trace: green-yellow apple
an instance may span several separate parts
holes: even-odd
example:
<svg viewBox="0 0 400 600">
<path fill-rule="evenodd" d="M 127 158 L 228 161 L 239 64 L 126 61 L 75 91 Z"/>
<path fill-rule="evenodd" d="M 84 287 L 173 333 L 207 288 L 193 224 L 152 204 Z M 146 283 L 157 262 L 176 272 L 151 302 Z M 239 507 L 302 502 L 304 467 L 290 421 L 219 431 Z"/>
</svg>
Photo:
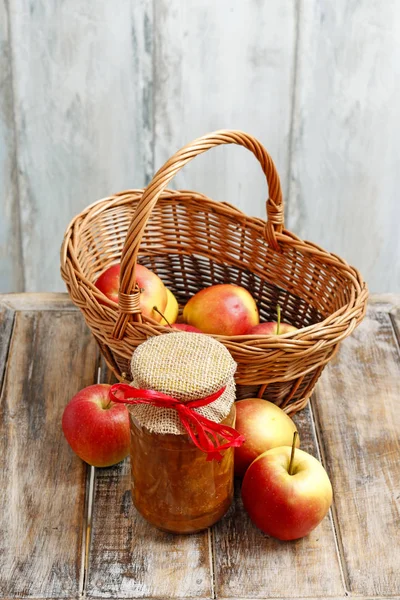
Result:
<svg viewBox="0 0 400 600">
<path fill-rule="evenodd" d="M 154 310 L 154 305 L 162 314 L 167 304 L 167 290 L 162 281 L 157 275 L 142 265 L 136 264 L 136 279 L 140 292 L 140 308 L 143 316 L 151 318 L 159 323 L 163 317 L 159 313 Z M 108 298 L 113 302 L 118 303 L 118 296 L 120 276 L 120 265 L 117 264 L 110 267 L 100 275 L 95 284 L 96 287 Z"/>
<path fill-rule="evenodd" d="M 113 465 L 121 461 L 128 455 L 130 446 L 130 435 L 129 412 L 124 404 L 111 402 L 109 398 L 110 385 L 102 384 L 96 384 L 83 389 L 74 396 L 65 408 L 62 419 L 62 428 L 65 436 L 73 451 L 83 460 L 92 466 L 105 467 Z"/>
<path fill-rule="evenodd" d="M 174 324 L 178 316 L 179 310 L 179 306 L 176 298 L 169 288 L 166 288 L 167 296 L 167 303 L 163 314 L 165 318 L 161 318 L 160 324 L 166 326 Z"/>
<path fill-rule="evenodd" d="M 236 430 L 245 437 L 245 442 L 239 447 L 235 449 L 235 475 L 241 477 L 243 476 L 250 465 L 259 455 L 268 450 L 275 447 L 289 445 L 292 443 L 293 435 L 296 430 L 296 426 L 292 420 L 284 411 L 274 404 L 268 401 L 257 398 L 251 398 L 236 402 Z M 300 445 L 299 436 L 295 444 Z"/>
<path fill-rule="evenodd" d="M 281 540 L 294 540 L 308 535 L 322 520 L 327 514 L 332 501 L 332 486 L 325 470 L 319 461 L 309 454 L 299 449 L 295 450 L 291 466 L 292 447 L 286 446 L 271 449 L 261 455 L 250 465 L 244 477 L 241 491 L 244 506 L 254 524 L 266 534 Z"/>
<path fill-rule="evenodd" d="M 187 323 L 198 328 L 205 333 L 229 336 L 242 335 L 251 327 L 259 323 L 259 318 L 257 306 L 252 296 L 245 288 L 232 284 L 217 284 L 201 290 L 190 299 L 184 308 L 183 317 Z"/>
<path fill-rule="evenodd" d="M 249 329 L 245 334 L 252 335 L 280 335 L 298 330 L 295 326 L 282 322 L 279 325 L 279 333 L 278 330 L 278 323 L 273 321 L 271 322 L 263 322 Z"/>
</svg>

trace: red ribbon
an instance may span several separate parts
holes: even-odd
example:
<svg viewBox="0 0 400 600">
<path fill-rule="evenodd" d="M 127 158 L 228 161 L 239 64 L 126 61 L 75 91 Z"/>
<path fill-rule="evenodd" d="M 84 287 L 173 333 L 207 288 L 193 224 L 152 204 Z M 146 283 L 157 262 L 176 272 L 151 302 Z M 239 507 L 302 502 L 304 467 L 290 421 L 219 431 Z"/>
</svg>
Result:
<svg viewBox="0 0 400 600">
<path fill-rule="evenodd" d="M 109 391 L 109 396 L 112 401 L 128 404 L 145 404 L 165 408 L 171 408 L 176 410 L 184 427 L 193 443 L 202 451 L 207 453 L 207 461 L 216 460 L 220 461 L 222 457 L 221 451 L 231 447 L 240 447 L 244 441 L 244 437 L 233 428 L 210 420 L 201 415 L 193 409 L 208 405 L 220 397 L 226 389 L 225 387 L 205 398 L 183 402 L 163 393 L 153 390 L 141 389 L 125 384 L 114 384 Z M 226 443 L 220 444 L 217 435 L 225 439 Z M 122 393 L 123 398 L 116 396 L 116 392 Z"/>
</svg>

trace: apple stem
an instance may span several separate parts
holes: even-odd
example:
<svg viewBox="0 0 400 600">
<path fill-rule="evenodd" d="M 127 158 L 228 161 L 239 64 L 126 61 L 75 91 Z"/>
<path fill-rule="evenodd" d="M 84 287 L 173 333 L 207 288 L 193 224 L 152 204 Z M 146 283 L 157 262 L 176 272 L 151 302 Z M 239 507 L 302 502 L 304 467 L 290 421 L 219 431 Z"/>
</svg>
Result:
<svg viewBox="0 0 400 600">
<path fill-rule="evenodd" d="M 279 303 L 277 306 L 277 327 L 276 334 L 279 335 L 280 331 L 281 313 L 281 309 Z"/>
<path fill-rule="evenodd" d="M 289 475 L 290 475 L 294 474 L 292 473 L 294 458 L 295 453 L 296 441 L 298 436 L 298 432 L 296 431 L 295 431 L 293 436 L 293 440 L 291 454 L 289 466 L 288 471 Z"/>
<path fill-rule="evenodd" d="M 158 306 L 153 306 L 153 310 L 159 314 L 166 322 L 168 326 L 168 327 L 172 328 L 171 324 L 169 322 L 164 315 L 157 307 Z"/>
</svg>

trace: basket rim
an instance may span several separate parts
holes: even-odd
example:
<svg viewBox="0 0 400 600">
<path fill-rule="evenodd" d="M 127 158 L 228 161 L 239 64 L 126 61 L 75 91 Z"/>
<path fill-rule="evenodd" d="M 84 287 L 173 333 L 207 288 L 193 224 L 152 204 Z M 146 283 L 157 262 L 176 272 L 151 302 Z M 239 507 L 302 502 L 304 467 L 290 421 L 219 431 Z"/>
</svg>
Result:
<svg viewBox="0 0 400 600">
<path fill-rule="evenodd" d="M 352 296 L 349 302 L 317 323 L 278 336 L 274 334 L 226 336 L 208 334 L 223 342 L 243 345 L 255 351 L 257 340 L 269 341 L 268 348 L 282 349 L 286 341 L 291 343 L 294 352 L 303 342 L 314 343 L 328 331 L 348 320 L 348 326 L 340 336 L 333 336 L 331 343 L 325 339 L 325 346 L 337 344 L 350 334 L 365 314 L 368 295 L 368 288 L 359 271 L 344 259 L 312 242 L 302 239 L 288 229 L 283 229 L 282 233 L 275 233 L 279 245 L 287 246 L 304 255 L 328 258 L 327 268 L 332 264 L 344 272 L 348 279 L 352 290 Z M 105 309 L 98 301 L 97 296 L 106 302 L 106 306 L 117 319 L 119 314 L 118 305 L 107 298 L 92 283 L 87 280 L 76 257 L 71 255 L 71 240 L 93 218 L 99 214 L 119 205 L 130 204 L 134 198 L 139 199 L 143 194 L 144 188 L 131 188 L 97 200 L 88 205 L 70 221 L 65 232 L 60 253 L 62 278 L 67 284 L 70 280 L 66 267 L 68 259 L 73 260 L 78 269 L 74 268 L 75 279 L 88 287 L 95 297 L 99 308 Z M 264 234 L 264 228 L 267 221 L 259 217 L 251 217 L 238 208 L 226 202 L 214 200 L 201 193 L 190 190 L 174 190 L 166 188 L 160 195 L 161 202 L 173 198 L 184 200 L 185 196 L 203 201 L 218 213 L 240 218 L 245 226 L 250 226 L 263 237 L 267 246 Z M 142 325 L 148 325 L 156 335 L 170 329 L 144 316 Z M 351 313 L 358 312 L 361 307 L 362 311 L 358 318 Z M 258 349 L 265 352 L 265 347 Z M 200 257 L 203 252 L 198 251 Z"/>
</svg>

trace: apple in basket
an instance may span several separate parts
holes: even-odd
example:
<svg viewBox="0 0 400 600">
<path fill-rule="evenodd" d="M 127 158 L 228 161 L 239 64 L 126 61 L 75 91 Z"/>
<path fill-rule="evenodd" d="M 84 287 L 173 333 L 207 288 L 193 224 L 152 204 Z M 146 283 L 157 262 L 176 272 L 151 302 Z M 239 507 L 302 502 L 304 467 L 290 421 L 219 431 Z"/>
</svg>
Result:
<svg viewBox="0 0 400 600">
<path fill-rule="evenodd" d="M 294 431 L 297 431 L 296 426 L 290 417 L 281 409 L 273 403 L 257 398 L 250 398 L 236 402 L 236 430 L 246 438 L 243 445 L 235 449 L 234 467 L 236 476 L 242 477 L 250 465 L 259 455 L 272 448 L 292 444 Z M 301 444 L 298 436 L 297 436 L 297 447 Z"/>
<path fill-rule="evenodd" d="M 278 322 L 263 322 L 249 329 L 245 334 L 252 335 L 282 335 L 289 332 L 298 331 L 296 327 L 291 325 L 287 323 L 281 322 L 278 329 Z"/>
<path fill-rule="evenodd" d="M 162 315 L 154 310 L 154 306 L 163 314 L 167 304 L 167 290 L 162 281 L 157 275 L 142 265 L 136 264 L 136 281 L 141 291 L 140 296 L 140 307 L 143 315 L 158 322 L 162 320 Z M 98 289 L 113 302 L 118 303 L 118 295 L 120 275 L 120 265 L 117 264 L 110 267 L 100 275 L 95 284 Z"/>
<path fill-rule="evenodd" d="M 262 322 L 257 325 L 250 328 L 245 334 L 252 335 L 282 335 L 289 332 L 298 331 L 298 328 L 290 324 L 281 321 L 281 312 L 279 304 L 277 307 L 277 321 Z"/>
<path fill-rule="evenodd" d="M 160 324 L 166 326 L 174 324 L 178 316 L 179 311 L 179 307 L 178 302 L 176 298 L 172 292 L 166 287 L 167 295 L 167 303 L 161 319 Z"/>
<path fill-rule="evenodd" d="M 97 384 L 86 387 L 76 394 L 67 405 L 64 411 L 62 419 L 62 428 L 66 439 L 74 452 L 83 460 L 92 466 L 105 467 L 113 465 L 121 461 L 128 455 L 130 446 L 130 435 L 129 412 L 124 404 L 111 402 L 109 398 L 110 385 L 102 384 Z"/>
<path fill-rule="evenodd" d="M 259 323 L 258 310 L 255 301 L 251 295 L 245 288 L 232 284 L 217 284 L 203 289 L 196 293 L 187 303 L 184 308 L 183 317 L 185 322 L 200 329 L 204 333 L 229 336 L 245 334 L 251 327 Z"/>
<path fill-rule="evenodd" d="M 203 333 L 202 331 L 195 327 L 187 324 L 185 323 L 174 323 L 173 325 L 172 323 L 172 328 L 177 330 L 195 333 Z"/>
<path fill-rule="evenodd" d="M 241 492 L 244 506 L 254 524 L 266 534 L 281 540 L 294 540 L 308 535 L 322 520 L 328 512 L 332 501 L 332 488 L 328 475 L 319 461 L 309 454 L 299 449 L 295 449 L 294 443 L 292 447 L 286 446 L 271 449 L 262 454 L 250 465 L 244 477 Z"/>
</svg>

